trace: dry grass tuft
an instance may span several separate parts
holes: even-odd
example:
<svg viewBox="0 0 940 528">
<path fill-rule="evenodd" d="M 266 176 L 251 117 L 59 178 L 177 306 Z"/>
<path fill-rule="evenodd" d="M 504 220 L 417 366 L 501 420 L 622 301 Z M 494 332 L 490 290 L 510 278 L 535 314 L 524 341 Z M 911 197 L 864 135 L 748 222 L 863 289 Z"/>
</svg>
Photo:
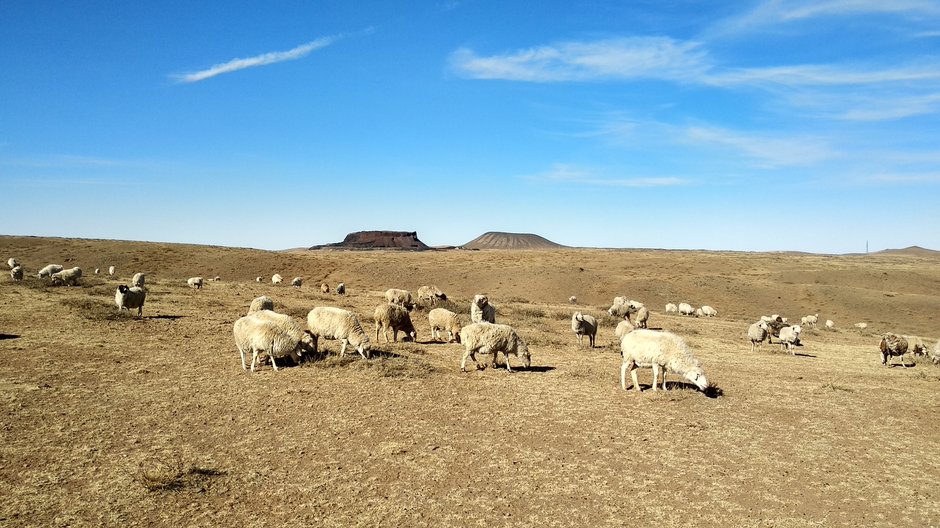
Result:
<svg viewBox="0 0 940 528">
<path fill-rule="evenodd" d="M 62 305 L 71 309 L 72 311 L 89 320 L 95 321 L 104 320 L 122 320 L 135 319 L 137 310 L 118 310 L 114 303 L 92 297 L 84 297 L 82 298 L 66 298 L 61 300 Z"/>
<path fill-rule="evenodd" d="M 134 477 L 137 482 L 150 492 L 178 491 L 189 489 L 203 493 L 209 490 L 214 477 L 224 476 L 226 472 L 190 463 L 184 463 L 182 459 L 177 458 L 171 462 L 155 461 L 146 461 L 141 463 Z"/>
</svg>

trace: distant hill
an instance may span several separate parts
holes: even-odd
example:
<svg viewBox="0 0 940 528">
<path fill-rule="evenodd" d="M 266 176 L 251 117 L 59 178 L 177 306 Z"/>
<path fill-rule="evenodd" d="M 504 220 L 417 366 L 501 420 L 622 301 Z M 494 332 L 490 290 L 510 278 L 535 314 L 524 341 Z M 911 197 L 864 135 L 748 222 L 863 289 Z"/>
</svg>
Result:
<svg viewBox="0 0 940 528">
<path fill-rule="evenodd" d="M 465 249 L 509 249 L 513 250 L 524 249 L 555 249 L 567 247 L 546 239 L 538 235 L 527 233 L 488 232 L 461 246 Z"/>
<path fill-rule="evenodd" d="M 352 249 L 359 250 L 382 249 L 394 249 L 420 251 L 432 249 L 417 238 L 417 232 L 389 231 L 362 231 L 348 234 L 342 242 L 309 247 L 310 250 L 323 249 Z"/>
<path fill-rule="evenodd" d="M 888 249 L 876 252 L 873 254 L 886 255 L 903 255 L 912 256 L 935 257 L 940 256 L 940 251 L 933 250 L 917 246 L 912 246 L 902 249 Z"/>
</svg>

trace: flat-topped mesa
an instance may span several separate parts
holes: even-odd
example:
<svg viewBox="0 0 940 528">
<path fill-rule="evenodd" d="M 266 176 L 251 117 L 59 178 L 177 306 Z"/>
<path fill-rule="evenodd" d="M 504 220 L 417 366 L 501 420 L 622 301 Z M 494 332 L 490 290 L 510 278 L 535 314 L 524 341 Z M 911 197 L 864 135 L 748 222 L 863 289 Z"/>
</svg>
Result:
<svg viewBox="0 0 940 528">
<path fill-rule="evenodd" d="M 361 231 L 348 234 L 342 242 L 311 247 L 308 249 L 357 249 L 361 250 L 378 249 L 395 249 L 421 251 L 432 249 L 417 238 L 417 232 L 393 231 Z"/>
</svg>

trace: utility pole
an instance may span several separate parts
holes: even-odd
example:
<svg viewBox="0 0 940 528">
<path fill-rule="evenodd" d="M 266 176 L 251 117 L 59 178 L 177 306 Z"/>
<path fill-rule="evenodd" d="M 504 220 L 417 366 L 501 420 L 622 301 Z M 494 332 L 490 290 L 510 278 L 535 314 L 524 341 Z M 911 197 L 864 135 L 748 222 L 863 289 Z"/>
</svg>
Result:
<svg viewBox="0 0 940 528">
<path fill-rule="evenodd" d="M 869 242 L 870 241 L 866 240 L 866 254 L 870 253 L 869 252 Z"/>
</svg>

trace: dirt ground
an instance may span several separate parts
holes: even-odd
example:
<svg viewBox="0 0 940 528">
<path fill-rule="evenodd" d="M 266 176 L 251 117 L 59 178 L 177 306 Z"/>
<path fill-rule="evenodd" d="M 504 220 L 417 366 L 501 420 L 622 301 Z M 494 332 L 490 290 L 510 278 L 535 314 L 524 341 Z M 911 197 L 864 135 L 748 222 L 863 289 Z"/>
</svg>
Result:
<svg viewBox="0 0 940 528">
<path fill-rule="evenodd" d="M 940 258 L 930 255 L 834 256 L 683 251 L 615 250 L 376 252 L 328 251 L 284 253 L 204 246 L 0 236 L 0 261 L 15 256 L 29 275 L 22 284 L 0 275 L 0 526 L 605 526 L 940 526 L 940 398 L 940 368 L 920 356 L 912 368 L 881 366 L 877 346 L 882 331 L 920 335 L 933 347 L 940 335 Z M 253 374 L 242 371 L 231 327 L 259 294 L 274 298 L 277 310 L 302 319 L 312 307 L 330 305 L 356 310 L 371 333 L 371 315 L 389 286 L 415 290 L 426 283 L 439 286 L 466 321 L 471 295 L 486 292 L 497 308 L 497 321 L 513 325 L 531 347 L 532 369 L 460 372 L 461 345 L 431 342 L 425 305 L 413 312 L 419 342 L 376 343 L 377 358 L 337 357 L 338 342 L 324 342 L 330 356 L 274 372 L 268 363 Z M 708 396 L 670 377 L 670 391 L 650 391 L 651 371 L 640 370 L 641 392 L 620 390 L 618 353 L 607 308 L 615 294 L 642 301 L 651 309 L 650 326 L 676 332 L 688 341 L 718 393 Z M 792 319 L 819 312 L 820 329 L 806 329 L 797 356 L 769 344 L 753 354 L 744 334 L 749 323 L 773 312 Z M 147 274 L 148 297 L 141 320 L 114 308 L 114 289 L 139 271 Z M 39 268 L 52 262 L 84 269 L 81 287 L 50 287 L 34 276 Z M 601 322 L 597 348 L 579 348 L 569 322 L 574 310 L 595 315 Z M 698 319 L 662 314 L 666 301 L 717 307 L 719 317 Z M 222 276 L 198 291 L 186 287 L 185 278 Z M 321 294 L 317 285 L 346 283 L 348 295 Z M 91 271 L 116 265 L 114 279 Z M 301 289 L 286 286 L 295 275 L 306 279 Z M 272 273 L 284 275 L 285 285 L 271 285 Z M 822 329 L 825 319 L 835 320 L 836 330 Z M 862 333 L 852 325 L 863 320 L 870 326 Z"/>
</svg>

